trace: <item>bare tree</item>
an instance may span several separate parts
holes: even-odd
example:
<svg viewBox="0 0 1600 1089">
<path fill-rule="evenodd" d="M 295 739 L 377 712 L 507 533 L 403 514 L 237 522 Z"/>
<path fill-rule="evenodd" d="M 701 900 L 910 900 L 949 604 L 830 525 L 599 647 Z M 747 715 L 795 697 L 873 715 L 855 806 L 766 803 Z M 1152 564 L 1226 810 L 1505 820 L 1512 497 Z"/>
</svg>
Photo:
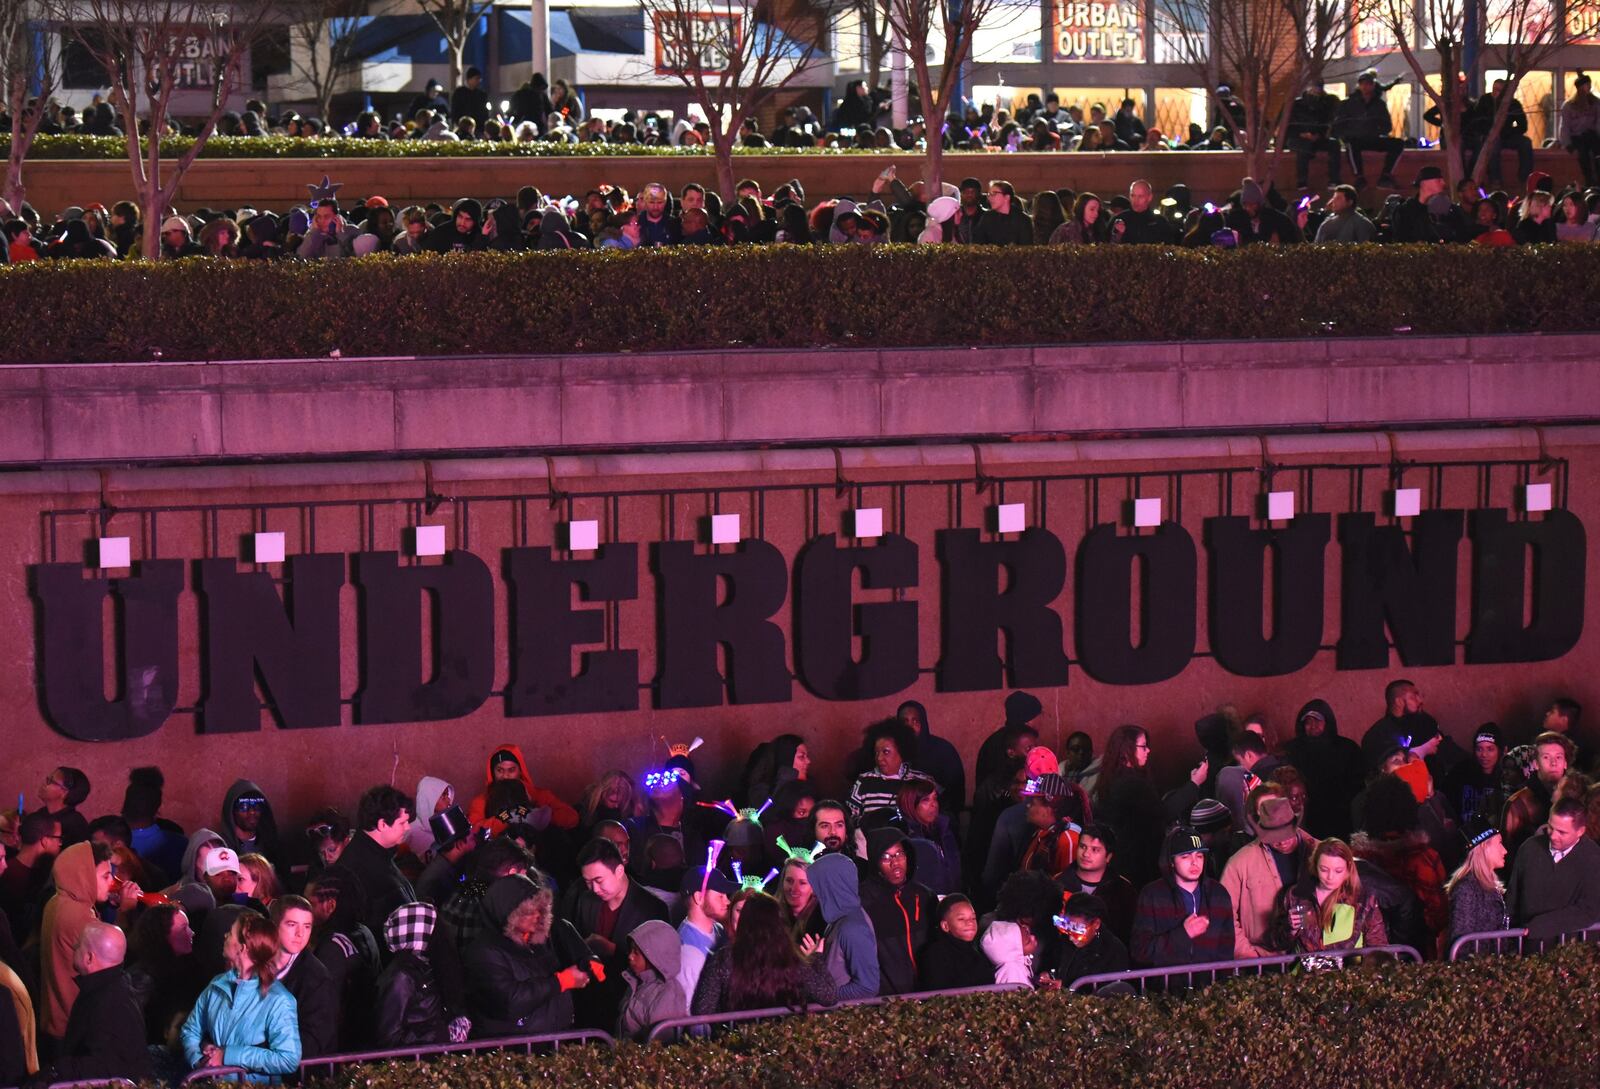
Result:
<svg viewBox="0 0 1600 1089">
<path fill-rule="evenodd" d="M 1485 179 L 1490 153 L 1498 155 L 1498 143 L 1520 84 L 1529 73 L 1548 66 L 1557 52 L 1571 45 L 1592 40 L 1600 31 L 1600 4 L 1570 2 L 1562 5 L 1566 20 L 1558 17 L 1554 0 L 1483 0 L 1485 6 L 1482 26 L 1491 40 L 1483 53 L 1505 71 L 1505 86 L 1496 101 L 1496 107 L 1483 144 L 1486 153 L 1479 155 L 1472 174 L 1472 181 L 1480 187 Z"/>
<path fill-rule="evenodd" d="M 862 36 L 862 58 L 865 64 L 869 88 L 875 89 L 879 86 L 883 65 L 888 54 L 891 31 L 888 21 L 887 0 L 844 0 L 842 10 L 853 16 Z"/>
<path fill-rule="evenodd" d="M 465 66 L 464 57 L 466 46 L 473 30 L 493 5 L 493 0 L 417 0 L 418 4 L 433 20 L 444 37 L 449 51 L 449 86 L 451 90 L 460 85 Z"/>
<path fill-rule="evenodd" d="M 1192 69 L 1192 78 L 1207 88 L 1213 116 L 1229 129 L 1234 145 L 1245 153 L 1245 174 L 1263 180 L 1275 178 L 1279 159 L 1285 149 L 1291 104 L 1310 78 L 1319 78 L 1344 42 L 1348 27 L 1343 0 L 1155 0 L 1153 15 L 1156 33 L 1176 62 Z M 1215 87 L 1227 84 L 1243 111 L 1243 123 L 1217 97 Z"/>
<path fill-rule="evenodd" d="M 289 23 L 291 72 L 309 88 L 317 103 L 320 118 L 326 123 L 330 122 L 333 97 L 339 81 L 353 66 L 362 16 L 368 5 L 366 0 L 288 0 L 286 11 Z"/>
<path fill-rule="evenodd" d="M 272 0 L 250 0 L 234 4 L 204 0 L 65 0 L 57 15 L 105 75 L 111 105 L 118 111 L 125 134 L 133 184 L 143 220 L 142 251 L 147 260 L 159 255 L 160 225 L 183 178 L 215 130 L 231 92 L 243 86 L 250 46 L 260 39 L 276 8 Z M 202 119 L 190 147 L 174 160 L 162 160 L 161 137 L 173 117 L 182 109 L 193 109 Z M 141 118 L 148 130 L 141 141 Z"/>
<path fill-rule="evenodd" d="M 767 0 L 736 0 L 711 8 L 701 0 L 642 0 L 644 17 L 656 43 L 653 61 L 655 74 L 670 76 L 681 83 L 706 116 L 716 157 L 719 189 L 727 200 L 734 197 L 733 151 L 745 121 L 800 76 L 827 63 L 826 47 L 830 16 L 822 5 L 797 4 L 790 8 L 781 28 L 770 21 L 774 6 Z"/>
<path fill-rule="evenodd" d="M 899 35 L 911 60 L 927 126 L 927 164 L 924 171 L 924 194 L 930 198 L 938 193 L 942 177 L 942 136 L 945 116 L 949 113 L 953 91 L 960 78 L 962 65 L 971 54 L 975 31 L 988 20 L 1000 0 L 887 0 L 887 18 L 891 32 Z M 932 47 L 942 37 L 942 53 L 935 58 Z M 939 70 L 935 84 L 934 67 Z"/>
<path fill-rule="evenodd" d="M 1469 6 L 1478 0 L 1378 0 L 1372 16 L 1381 23 L 1387 36 L 1392 38 L 1431 103 L 1438 110 L 1447 181 L 1452 194 L 1465 175 L 1461 121 L 1468 102 L 1467 87 L 1462 70 Z M 1437 70 L 1430 74 L 1418 49 L 1435 51 Z M 1513 0 L 1522 4 L 1529 0 Z"/>
<path fill-rule="evenodd" d="M 42 38 L 35 33 L 33 22 L 41 13 L 34 0 L 0 0 L 0 81 L 4 85 L 5 108 L 10 119 L 10 146 L 2 197 L 13 210 L 20 209 L 26 194 L 23 178 L 23 165 L 45 116 L 49 100 L 57 85 L 59 70 L 58 60 L 49 48 L 41 48 Z"/>
</svg>

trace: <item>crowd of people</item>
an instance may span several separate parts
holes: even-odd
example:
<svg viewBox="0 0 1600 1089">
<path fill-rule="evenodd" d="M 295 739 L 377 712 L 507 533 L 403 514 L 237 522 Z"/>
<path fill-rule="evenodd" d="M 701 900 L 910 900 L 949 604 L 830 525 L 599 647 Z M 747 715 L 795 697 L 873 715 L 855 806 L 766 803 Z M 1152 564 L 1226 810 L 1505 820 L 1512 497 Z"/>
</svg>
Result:
<svg viewBox="0 0 1600 1089">
<path fill-rule="evenodd" d="M 535 783 L 538 764 L 513 743 L 491 749 L 480 785 L 422 776 L 411 793 L 385 783 L 286 827 L 260 786 L 242 778 L 220 793 L 216 824 L 187 831 L 162 816 L 164 776 L 153 766 L 131 770 L 119 807 L 96 803 L 84 772 L 56 766 L 43 779 L 36 808 L 0 814 L 0 1083 L 107 1077 L 177 1077 L 194 1068 L 242 1066 L 254 1081 L 276 1081 L 317 1055 L 593 1028 L 637 1039 L 670 1018 L 1001 983 L 1056 990 L 1088 975 L 1296 953 L 1307 970 L 1335 964 L 1339 952 L 1401 943 L 1437 959 L 1463 934 L 1521 926 L 1535 942 L 1600 923 L 1600 785 L 1589 780 L 1597 755 L 1573 699 L 1552 699 L 1538 723 L 1476 726 L 1467 749 L 1440 731 L 1414 682 L 1394 680 L 1360 741 L 1342 734 L 1333 707 L 1314 698 L 1283 723 L 1226 706 L 1197 720 L 1173 783 L 1152 774 L 1153 734 L 1124 724 L 1101 740 L 1075 731 L 1058 754 L 1040 744 L 1038 698 L 1014 691 L 970 764 L 915 701 L 867 728 L 841 779 L 817 782 L 811 740 L 789 732 L 758 745 L 719 798 L 695 766 L 699 742 L 673 745 L 659 767 L 605 770 L 573 801 Z"/>
<path fill-rule="evenodd" d="M 1342 101 L 1314 83 L 1293 104 L 1285 145 L 1295 158 L 1298 188 L 1285 194 L 1269 181 L 1246 177 L 1222 203 L 1197 200 L 1187 185 L 1173 185 L 1158 197 L 1150 183 L 1136 179 L 1124 195 L 1057 188 L 1025 196 L 1004 179 L 905 185 L 890 166 L 871 183 L 872 199 L 810 198 L 796 179 L 767 192 L 753 179 L 740 180 L 730 197 L 693 182 L 676 194 L 654 182 L 634 193 L 604 182 L 577 198 L 523 186 L 516 195 L 397 207 L 379 193 L 341 202 L 337 184 L 310 185 L 312 199 L 297 207 L 170 210 L 160 223 L 160 259 L 202 256 L 265 260 L 488 250 L 651 248 L 656 246 L 784 243 L 1145 244 L 1192 247 L 1379 242 L 1508 245 L 1600 239 L 1600 102 L 1584 74 L 1560 112 L 1562 140 L 1575 154 L 1583 178 L 1559 189 L 1549 174 L 1534 170 L 1525 112 L 1511 97 L 1504 129 L 1491 146 L 1488 137 L 1494 113 L 1508 92 L 1500 82 L 1476 101 L 1464 93 L 1460 130 L 1469 164 L 1488 151 L 1489 191 L 1465 180 L 1452 192 L 1438 166 L 1421 166 L 1404 186 L 1394 175 L 1406 144 L 1393 134 L 1383 87 L 1370 69 Z M 676 120 L 629 111 L 616 121 L 587 116 L 578 90 L 536 74 L 496 108 L 476 68 L 451 96 L 432 81 L 403 114 L 386 121 L 371 110 L 349 125 L 349 136 L 374 139 L 564 139 L 621 143 L 705 143 L 709 128 L 692 112 Z M 1016 112 L 972 105 L 946 123 L 942 139 L 953 149 L 998 146 L 1015 150 L 1226 149 L 1245 123 L 1244 107 L 1222 86 L 1212 129 L 1178 146 L 1145 124 L 1131 98 L 1108 115 L 1103 105 L 1062 108 L 1058 95 L 1033 96 Z M 0 206 L 8 260 L 144 257 L 140 210 L 132 201 L 64 208 L 48 220 L 33 208 Z M 866 148 L 913 150 L 930 138 L 920 118 L 898 131 L 881 125 L 888 99 L 858 82 L 851 85 L 825 125 L 805 106 L 785 107 L 770 135 L 752 117 L 740 139 L 746 146 L 809 147 L 844 140 Z M 225 113 L 217 131 L 231 135 L 282 135 L 312 139 L 328 134 L 321 122 L 287 111 L 268 121 L 266 103 L 253 100 L 242 114 Z M 81 116 L 53 107 L 45 131 L 117 134 L 117 118 L 109 103 L 99 102 Z M 1306 189 L 1310 164 L 1325 154 L 1331 186 L 1324 194 Z M 1517 154 L 1517 185 L 1502 186 L 1502 150 Z M 1367 187 L 1366 158 L 1381 154 L 1380 192 Z M 1347 165 L 1354 184 L 1340 182 Z"/>
</svg>

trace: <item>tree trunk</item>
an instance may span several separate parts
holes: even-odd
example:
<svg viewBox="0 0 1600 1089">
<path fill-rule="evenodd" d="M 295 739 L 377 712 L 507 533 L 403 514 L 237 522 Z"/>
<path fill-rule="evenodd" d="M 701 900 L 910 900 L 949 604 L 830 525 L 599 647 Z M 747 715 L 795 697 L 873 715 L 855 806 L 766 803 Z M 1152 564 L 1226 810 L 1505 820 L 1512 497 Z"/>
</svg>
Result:
<svg viewBox="0 0 1600 1089">
<path fill-rule="evenodd" d="M 450 70 L 449 75 L 450 85 L 447 89 L 447 94 L 452 94 L 456 88 L 462 85 L 462 78 L 465 67 L 464 54 L 467 41 L 467 33 L 463 33 L 458 37 L 454 38 L 448 43 L 449 49 Z"/>
<path fill-rule="evenodd" d="M 31 140 L 23 140 L 18 120 L 14 115 L 12 130 L 12 139 L 4 184 L 3 198 L 14 214 L 20 211 L 26 192 L 22 173 L 23 163 Z"/>
<path fill-rule="evenodd" d="M 719 189 L 726 207 L 735 197 L 736 182 L 733 161 L 733 151 L 735 135 L 738 131 L 738 127 L 731 127 L 725 134 L 720 123 L 713 128 L 712 139 Z M 742 126 L 742 116 L 734 121 L 735 125 Z M 708 110 L 708 116 L 717 116 Z"/>
</svg>

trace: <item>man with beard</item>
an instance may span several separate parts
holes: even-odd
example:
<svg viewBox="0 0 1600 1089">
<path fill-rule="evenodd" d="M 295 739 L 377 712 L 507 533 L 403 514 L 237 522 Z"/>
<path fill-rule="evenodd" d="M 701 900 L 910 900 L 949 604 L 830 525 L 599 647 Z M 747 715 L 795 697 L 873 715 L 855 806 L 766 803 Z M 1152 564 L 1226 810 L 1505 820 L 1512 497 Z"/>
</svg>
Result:
<svg viewBox="0 0 1600 1089">
<path fill-rule="evenodd" d="M 1386 714 L 1370 726 L 1360 743 L 1369 768 L 1376 768 L 1394 747 L 1404 748 L 1423 759 L 1433 755 L 1442 739 L 1431 717 L 1423 711 L 1423 699 L 1417 686 L 1409 680 L 1398 679 L 1389 683 L 1385 689 Z"/>
</svg>

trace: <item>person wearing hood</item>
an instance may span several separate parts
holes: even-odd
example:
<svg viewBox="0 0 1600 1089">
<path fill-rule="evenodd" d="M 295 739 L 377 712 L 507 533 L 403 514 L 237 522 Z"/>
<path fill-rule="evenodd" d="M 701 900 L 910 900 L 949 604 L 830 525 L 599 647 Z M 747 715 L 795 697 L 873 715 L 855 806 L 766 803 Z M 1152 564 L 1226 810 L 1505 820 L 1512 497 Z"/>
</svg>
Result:
<svg viewBox="0 0 1600 1089">
<path fill-rule="evenodd" d="M 547 1034 L 567 1030 L 573 1025 L 573 1000 L 569 992 L 585 987 L 600 974 L 580 938 L 567 922 L 556 919 L 550 887 L 530 875 L 512 874 L 495 879 L 483 897 L 484 926 L 465 951 L 466 999 L 475 1038 Z"/>
<path fill-rule="evenodd" d="M 228 845 L 222 836 L 208 828 L 200 828 L 190 835 L 175 884 L 165 890 L 166 895 L 180 903 L 192 918 L 202 915 L 217 904 L 206 879 L 206 860 L 212 849 Z"/>
<path fill-rule="evenodd" d="M 521 226 L 521 216 L 515 204 L 500 201 L 492 203 L 486 224 L 488 235 L 488 248 L 500 252 L 517 252 L 527 249 L 527 244 Z"/>
<path fill-rule="evenodd" d="M 79 990 L 75 961 L 76 946 L 87 925 L 96 922 L 96 905 L 108 901 L 113 883 L 109 848 L 101 844 L 83 842 L 64 849 L 51 870 L 56 891 L 45 907 L 40 938 L 41 1008 L 38 1033 L 59 1043 L 66 1032 L 69 1016 Z M 137 886 L 125 886 L 125 911 L 133 906 L 138 896 Z"/>
<path fill-rule="evenodd" d="M 435 838 L 431 822 L 432 817 L 447 810 L 455 804 L 455 792 L 453 786 L 443 779 L 431 776 L 422 776 L 418 782 L 415 795 L 416 805 L 416 817 L 407 837 L 406 844 L 411 853 L 419 860 L 426 860 L 434 848 Z"/>
<path fill-rule="evenodd" d="M 283 257 L 285 253 L 278 236 L 279 226 L 278 217 L 270 213 L 262 213 L 248 219 L 244 225 L 246 239 L 239 247 L 238 255 L 243 259 L 272 261 Z"/>
<path fill-rule="evenodd" d="M 677 978 L 680 966 L 681 948 L 677 933 L 664 921 L 649 919 L 628 934 L 628 967 L 623 976 L 627 987 L 616 1032 L 617 1036 L 644 1041 L 653 1025 L 665 1020 L 687 1016 L 688 1002 Z"/>
<path fill-rule="evenodd" d="M 81 218 L 68 220 L 65 224 L 61 236 L 51 243 L 45 256 L 54 259 L 77 259 L 112 258 L 116 256 L 114 247 L 94 238 L 87 224 Z"/>
<path fill-rule="evenodd" d="M 498 779 L 520 779 L 527 792 L 530 804 L 536 808 L 549 808 L 547 824 L 556 828 L 569 831 L 578 827 L 579 815 L 575 809 L 551 792 L 534 786 L 529 773 L 527 762 L 518 746 L 510 742 L 496 747 L 488 759 L 485 791 L 473 799 L 467 813 L 469 820 L 476 828 L 484 823 L 488 786 Z"/>
<path fill-rule="evenodd" d="M 894 828 L 878 828 L 867 834 L 867 855 L 871 874 L 860 885 L 861 901 L 876 935 L 881 995 L 908 993 L 916 990 L 919 957 L 937 927 L 937 899 L 927 887 L 915 880 L 916 854 L 904 833 Z"/>
<path fill-rule="evenodd" d="M 838 1000 L 878 997 L 880 985 L 877 941 L 873 925 L 861 904 L 856 863 L 845 854 L 828 854 L 818 859 L 810 868 L 809 878 L 828 926 L 824 936 L 824 950 L 828 971 L 836 986 Z"/>
<path fill-rule="evenodd" d="M 392 957 L 377 981 L 377 999 L 374 1020 L 377 1034 L 374 1042 L 380 1049 L 444 1044 L 450 1038 L 444 1004 L 427 951 L 437 922 L 436 908 L 428 904 L 414 901 L 396 908 L 384 923 L 383 936 Z"/>
<path fill-rule="evenodd" d="M 918 758 L 921 769 L 939 785 L 941 806 L 952 821 L 957 821 L 966 804 L 966 772 L 959 752 L 950 740 L 932 734 L 926 709 L 922 703 L 915 701 L 904 701 L 897 710 L 895 716 L 916 732 Z"/>
<path fill-rule="evenodd" d="M 1364 757 L 1360 746 L 1353 740 L 1340 735 L 1335 712 L 1325 700 L 1312 699 L 1300 709 L 1296 718 L 1296 737 L 1286 745 L 1285 753 L 1289 763 L 1298 771 L 1305 782 L 1307 795 L 1304 825 L 1310 834 L 1319 838 L 1347 838 L 1351 829 L 1351 804 L 1364 787 Z"/>
<path fill-rule="evenodd" d="M 1084 976 L 1126 972 L 1130 966 L 1127 947 L 1117 935 L 1106 926 L 1108 908 L 1104 900 L 1093 894 L 1068 895 L 1056 923 L 1065 940 L 1060 942 L 1056 975 L 1062 987 L 1066 988 Z"/>
<path fill-rule="evenodd" d="M 1136 964 L 1159 967 L 1231 960 L 1235 946 L 1232 903 L 1224 886 L 1204 875 L 1204 841 L 1193 830 L 1181 827 L 1169 833 L 1163 845 L 1160 862 L 1163 875 L 1142 888 L 1136 906 L 1130 952 Z"/>
<path fill-rule="evenodd" d="M 276 869 L 283 870 L 284 862 L 274 812 L 263 791 L 252 780 L 238 779 L 228 788 L 222 803 L 219 825 L 219 833 L 225 844 L 239 855 L 254 853 L 266 856 Z"/>
<path fill-rule="evenodd" d="M 578 248 L 571 222 L 560 209 L 552 205 L 546 207 L 541 215 L 537 235 L 537 248 L 541 250 L 555 249 L 560 250 L 569 250 Z"/>
<path fill-rule="evenodd" d="M 975 766 L 974 781 L 981 784 L 1003 770 L 1008 756 L 1023 757 L 1038 744 L 1038 731 L 1033 722 L 1042 712 L 1042 703 L 1030 693 L 1015 690 L 1004 700 L 1005 722 L 985 739 L 978 752 Z"/>
<path fill-rule="evenodd" d="M 422 249 L 436 253 L 471 252 L 487 248 L 488 242 L 482 229 L 484 215 L 481 203 L 471 198 L 461 198 L 452 207 L 452 219 L 431 230 L 424 238 Z"/>
<path fill-rule="evenodd" d="M 976 911 L 969 899 L 962 895 L 951 895 L 938 902 L 939 929 L 923 951 L 918 970 L 918 990 L 942 990 L 986 986 L 993 982 L 994 967 L 977 943 L 978 919 Z"/>
<path fill-rule="evenodd" d="M 999 985 L 1011 984 L 1032 987 L 1034 983 L 1033 954 L 1029 949 L 1031 935 L 1021 922 L 996 919 L 986 928 L 979 943 L 982 951 L 993 967 L 991 983 Z"/>
</svg>

